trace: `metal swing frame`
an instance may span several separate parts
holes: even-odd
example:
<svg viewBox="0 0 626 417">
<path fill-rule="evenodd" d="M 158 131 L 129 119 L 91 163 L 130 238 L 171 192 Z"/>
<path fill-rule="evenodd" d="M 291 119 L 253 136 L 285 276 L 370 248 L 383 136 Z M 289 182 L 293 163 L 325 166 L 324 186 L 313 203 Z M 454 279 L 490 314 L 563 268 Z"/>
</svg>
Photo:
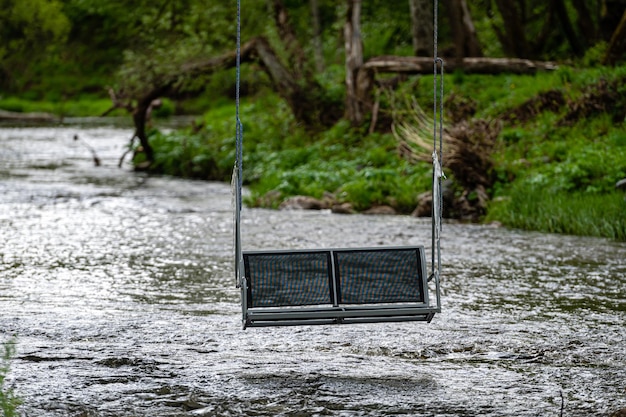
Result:
<svg viewBox="0 0 626 417">
<path fill-rule="evenodd" d="M 237 0 L 236 99 L 236 158 L 233 172 L 235 263 L 236 286 L 241 289 L 242 328 L 253 327 L 418 321 L 430 322 L 436 314 L 441 312 L 441 298 L 440 294 L 442 197 L 443 103 L 443 87 L 444 61 L 438 57 L 437 42 L 438 1 L 434 0 L 433 123 L 433 159 L 431 273 L 427 276 L 424 246 L 416 246 L 286 250 L 242 251 L 241 231 L 243 152 L 243 126 L 240 119 L 241 13 L 241 0 Z M 434 286 L 435 294 L 434 301 L 429 296 L 429 284 Z"/>
</svg>

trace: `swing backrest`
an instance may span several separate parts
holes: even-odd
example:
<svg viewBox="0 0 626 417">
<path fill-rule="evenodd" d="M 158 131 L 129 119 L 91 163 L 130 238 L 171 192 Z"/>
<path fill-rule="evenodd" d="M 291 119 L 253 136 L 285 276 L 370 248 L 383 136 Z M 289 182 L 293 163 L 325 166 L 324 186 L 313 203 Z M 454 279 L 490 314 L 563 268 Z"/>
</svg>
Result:
<svg viewBox="0 0 626 417">
<path fill-rule="evenodd" d="M 426 266 L 423 246 L 407 247 L 303 250 L 289 251 L 252 251 L 243 253 L 247 295 L 247 308 L 302 307 L 300 306 L 335 307 L 362 305 L 406 303 L 428 305 Z"/>
</svg>

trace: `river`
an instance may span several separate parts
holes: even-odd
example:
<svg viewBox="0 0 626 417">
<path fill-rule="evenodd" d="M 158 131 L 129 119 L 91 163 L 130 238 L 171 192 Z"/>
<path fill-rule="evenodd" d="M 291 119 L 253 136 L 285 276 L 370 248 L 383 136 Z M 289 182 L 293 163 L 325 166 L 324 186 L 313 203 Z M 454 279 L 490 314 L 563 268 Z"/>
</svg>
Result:
<svg viewBox="0 0 626 417">
<path fill-rule="evenodd" d="M 21 416 L 129 416 L 604 416 L 626 405 L 626 244 L 602 239 L 532 233 L 487 226 L 445 223 L 442 238 L 442 312 L 431 322 L 241 329 L 239 296 L 232 271 L 233 245 L 230 185 L 147 175 L 116 166 L 132 133 L 129 127 L 73 123 L 54 127 L 0 127 L 0 342 L 16 337 L 17 350 L 4 385 L 22 399 Z M 278 211 L 243 209 L 243 249 L 425 245 L 429 259 L 430 221 L 403 216 L 338 215 L 323 211 Z M 97 153 L 102 166 L 94 166 L 89 146 Z"/>
</svg>

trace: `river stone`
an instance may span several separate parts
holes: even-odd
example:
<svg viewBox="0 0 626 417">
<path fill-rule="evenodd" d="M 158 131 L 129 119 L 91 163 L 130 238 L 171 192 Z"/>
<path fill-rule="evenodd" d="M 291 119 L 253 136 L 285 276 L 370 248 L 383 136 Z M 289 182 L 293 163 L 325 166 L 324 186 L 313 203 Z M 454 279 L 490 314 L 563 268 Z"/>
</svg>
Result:
<svg viewBox="0 0 626 417">
<path fill-rule="evenodd" d="M 287 199 L 280 204 L 279 209 L 284 210 L 319 210 L 327 208 L 323 201 L 309 196 L 294 196 Z"/>
<path fill-rule="evenodd" d="M 432 192 L 425 192 L 420 194 L 417 198 L 418 202 L 417 206 L 414 210 L 411 215 L 414 217 L 430 217 L 432 214 Z"/>
<path fill-rule="evenodd" d="M 393 215 L 397 214 L 396 210 L 393 207 L 385 205 L 381 205 L 377 206 L 374 206 L 363 212 L 363 214 L 374 215 Z"/>
<path fill-rule="evenodd" d="M 611 413 L 609 417 L 626 417 L 626 408 L 623 408 Z"/>
<path fill-rule="evenodd" d="M 332 213 L 339 214 L 353 214 L 357 211 L 355 211 L 350 203 L 344 203 L 340 204 L 336 204 L 332 205 L 331 210 Z"/>
<path fill-rule="evenodd" d="M 282 199 L 282 192 L 275 190 L 271 190 L 259 198 L 257 202 L 259 206 L 264 207 L 273 207 L 277 206 Z"/>
</svg>

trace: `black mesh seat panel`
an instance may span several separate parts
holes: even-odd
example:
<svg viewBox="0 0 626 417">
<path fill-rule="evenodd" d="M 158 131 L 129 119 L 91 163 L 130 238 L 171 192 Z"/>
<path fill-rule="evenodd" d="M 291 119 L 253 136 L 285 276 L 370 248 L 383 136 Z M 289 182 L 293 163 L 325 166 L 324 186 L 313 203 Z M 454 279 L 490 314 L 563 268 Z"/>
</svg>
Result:
<svg viewBox="0 0 626 417">
<path fill-rule="evenodd" d="M 244 253 L 244 265 L 248 281 L 248 307 L 270 307 L 316 305 L 333 304 L 332 275 L 330 251 L 299 251 L 276 253 L 269 252 L 263 253 Z"/>
<path fill-rule="evenodd" d="M 339 304 L 345 304 L 424 302 L 423 281 L 421 275 L 422 267 L 417 249 L 407 248 L 408 249 L 342 250 L 334 251 L 336 279 L 339 287 Z"/>
</svg>

